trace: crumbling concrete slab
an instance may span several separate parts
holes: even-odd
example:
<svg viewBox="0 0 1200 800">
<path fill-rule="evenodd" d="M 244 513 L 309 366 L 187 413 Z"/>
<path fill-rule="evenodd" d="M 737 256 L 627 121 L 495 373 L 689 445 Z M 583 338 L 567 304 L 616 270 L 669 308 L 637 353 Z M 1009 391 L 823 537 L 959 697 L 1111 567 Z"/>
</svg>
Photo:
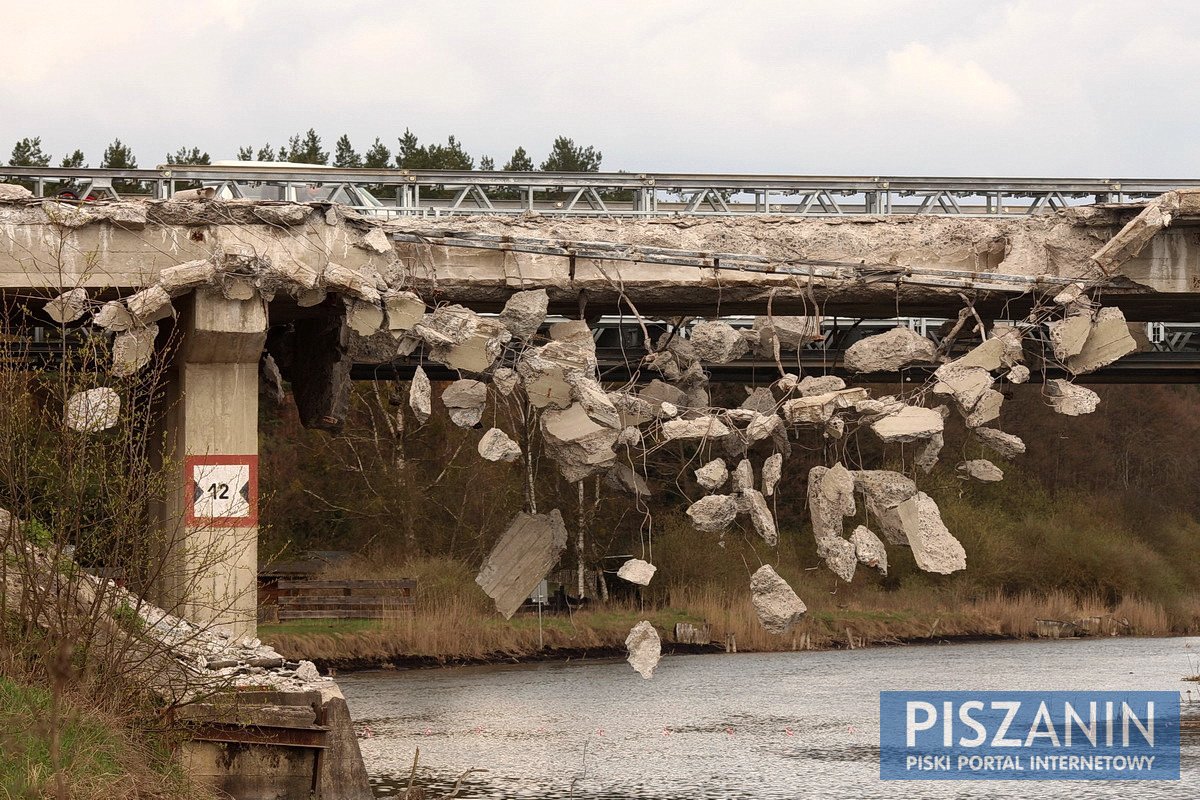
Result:
<svg viewBox="0 0 1200 800">
<path fill-rule="evenodd" d="M 93 433 L 109 429 L 118 422 L 121 404 L 120 397 L 113 389 L 106 387 L 97 388 L 73 394 L 67 402 L 64 418 L 66 426 L 73 430 L 84 433 Z"/>
<path fill-rule="evenodd" d="M 520 377 L 516 371 L 507 367 L 498 367 L 492 374 L 492 384 L 502 396 L 509 396 L 520 382 Z"/>
<path fill-rule="evenodd" d="M 1047 324 L 1049 338 L 1055 358 L 1064 363 L 1073 356 L 1077 356 L 1083 349 L 1091 332 L 1092 322 L 1090 315 L 1078 314 L 1063 319 L 1052 321 Z"/>
<path fill-rule="evenodd" d="M 778 544 L 778 531 L 772 513 L 762 493 L 752 488 L 748 488 L 742 492 L 742 500 L 746 506 L 753 525 L 756 531 L 768 546 L 773 547 Z"/>
<path fill-rule="evenodd" d="M 518 444 L 499 428 L 491 428 L 483 436 L 478 445 L 478 452 L 485 460 L 496 462 L 513 462 L 521 457 L 522 452 Z"/>
<path fill-rule="evenodd" d="M 837 376 L 828 375 L 824 376 L 807 376 L 800 380 L 796 387 L 802 397 L 811 397 L 840 391 L 846 389 L 845 381 Z"/>
<path fill-rule="evenodd" d="M 442 401 L 448 410 L 452 422 L 459 427 L 472 428 L 480 423 L 487 399 L 487 385 L 479 381 L 468 379 L 453 381 L 443 392 Z"/>
<path fill-rule="evenodd" d="M 974 459 L 964 461 L 958 465 L 956 469 L 962 476 L 987 483 L 994 482 L 999 482 L 1003 480 L 1004 474 L 1002 470 L 986 459 Z"/>
<path fill-rule="evenodd" d="M 950 533 L 944 524 L 935 501 L 923 492 L 918 492 L 915 496 L 901 503 L 896 509 L 904 533 L 918 567 L 925 571 L 946 574 L 966 568 L 966 556 L 961 544 Z"/>
<path fill-rule="evenodd" d="M 476 581 L 493 600 L 498 611 L 510 619 L 540 582 L 558 561 L 566 546 L 567 532 L 560 512 L 556 509 L 546 514 L 533 515 L 519 512 L 486 559 Z"/>
<path fill-rule="evenodd" d="M 664 403 L 677 407 L 686 405 L 687 397 L 685 392 L 658 379 L 654 379 L 646 386 L 639 391 L 638 397 L 650 404 L 656 413 L 660 413 Z"/>
<path fill-rule="evenodd" d="M 83 288 L 74 288 L 59 295 L 47 302 L 44 309 L 48 317 L 60 324 L 67 324 L 75 321 L 82 317 L 87 310 L 89 299 L 87 290 Z"/>
<path fill-rule="evenodd" d="M 754 471 L 751 462 L 747 459 L 741 459 L 732 473 L 732 488 L 734 492 L 743 492 L 754 488 Z"/>
<path fill-rule="evenodd" d="M 858 403 L 867 399 L 867 390 L 857 387 L 823 394 L 789 400 L 782 404 L 783 417 L 788 424 L 793 425 L 803 424 L 824 426 L 832 417 L 836 411 L 852 408 Z"/>
<path fill-rule="evenodd" d="M 549 298 L 545 289 L 515 292 L 507 301 L 499 317 L 500 321 L 515 338 L 526 339 L 534 335 L 544 322 L 548 312 Z"/>
<path fill-rule="evenodd" d="M 143 327 L 139 327 L 117 334 L 113 341 L 112 352 L 113 365 L 112 369 L 114 376 L 125 377 L 133 375 L 149 363 L 154 354 L 154 344 L 158 331 L 158 326 L 152 323 Z"/>
<path fill-rule="evenodd" d="M 120 332 L 128 330 L 136 324 L 133 317 L 123 304 L 117 301 L 107 301 L 93 317 L 93 322 L 99 327 L 114 332 Z"/>
<path fill-rule="evenodd" d="M 571 395 L 584 409 L 592 420 L 603 426 L 619 430 L 622 426 L 620 414 L 598 381 L 581 374 L 575 373 L 567 376 L 567 380 L 571 387 Z"/>
<path fill-rule="evenodd" d="M 1073 374 L 1077 375 L 1089 373 L 1108 365 L 1137 350 L 1138 346 L 1130 332 L 1124 316 L 1120 309 L 1115 307 L 1106 307 L 1100 309 L 1091 323 L 1090 331 L 1084 344 L 1078 353 L 1066 359 L 1065 366 Z"/>
<path fill-rule="evenodd" d="M 568 374 L 582 372 L 588 368 L 585 360 L 571 358 L 569 354 L 551 351 L 551 344 L 538 348 L 534 348 L 526 351 L 517 363 L 517 372 L 520 376 L 530 403 L 537 408 L 566 408 L 571 402 L 571 387 L 567 379 Z"/>
<path fill-rule="evenodd" d="M 883 575 L 887 576 L 888 566 L 886 549 L 879 537 L 866 527 L 859 524 L 850 535 L 850 541 L 853 545 L 858 562 L 876 569 Z"/>
<path fill-rule="evenodd" d="M 938 410 L 916 406 L 906 406 L 899 411 L 871 422 L 870 428 L 884 443 L 910 442 L 928 438 L 943 431 L 944 427 L 944 420 Z"/>
<path fill-rule="evenodd" d="M 769 497 L 773 496 L 776 487 L 781 479 L 783 460 L 783 455 L 780 453 L 774 453 L 764 461 L 762 469 L 762 491 L 765 496 Z"/>
<path fill-rule="evenodd" d="M 637 623 L 630 631 L 625 640 L 628 653 L 627 662 L 645 679 L 651 679 L 656 668 L 661 658 L 661 640 L 657 631 L 649 621 L 644 620 Z"/>
<path fill-rule="evenodd" d="M 884 333 L 862 339 L 850 346 L 844 354 L 844 363 L 848 370 L 859 373 L 882 372 L 894 372 L 911 364 L 936 362 L 937 356 L 934 342 L 901 325 Z"/>
<path fill-rule="evenodd" d="M 665 422 L 662 426 L 662 433 L 664 441 L 718 439 L 729 435 L 731 431 L 716 415 L 704 415 L 689 419 L 676 419 Z"/>
<path fill-rule="evenodd" d="M 622 579 L 638 585 L 645 586 L 650 583 L 657 569 L 654 565 L 644 560 L 632 557 L 621 565 L 617 572 L 617 576 Z"/>
<path fill-rule="evenodd" d="M 775 414 L 777 407 L 776 401 L 770 389 L 766 387 L 758 387 L 750 391 L 747 397 L 740 405 L 741 409 L 756 411 L 762 414 Z"/>
<path fill-rule="evenodd" d="M 695 324 L 691 332 L 691 340 L 697 357 L 703 361 L 721 364 L 728 363 L 746 354 L 750 348 L 743 336 L 729 324 L 721 321 L 703 321 Z"/>
<path fill-rule="evenodd" d="M 1006 373 L 1005 377 L 1010 383 L 1018 385 L 1026 383 L 1029 379 L 1031 374 L 1029 368 L 1019 364 L 1014 366 Z"/>
<path fill-rule="evenodd" d="M 706 495 L 690 505 L 686 512 L 694 527 L 703 532 L 715 533 L 723 531 L 729 527 L 736 517 L 738 511 L 736 499 L 733 495 Z"/>
<path fill-rule="evenodd" d="M 987 427 L 977 427 L 971 431 L 975 438 L 986 447 L 990 449 L 1003 458 L 1012 459 L 1026 451 L 1025 443 L 1017 436 L 995 429 Z"/>
<path fill-rule="evenodd" d="M 159 274 L 158 284 L 172 297 L 180 296 L 199 287 L 213 284 L 216 277 L 216 264 L 210 259 L 199 259 L 163 269 Z"/>
<path fill-rule="evenodd" d="M 1004 398 L 1002 393 L 993 389 L 987 389 L 981 396 L 973 409 L 965 417 L 965 423 L 968 428 L 975 428 L 986 424 L 999 418 Z"/>
<path fill-rule="evenodd" d="M 376 304 L 381 303 L 381 295 L 372 277 L 360 270 L 329 262 L 322 273 L 322 279 L 327 290 L 350 296 L 368 302 Z"/>
<path fill-rule="evenodd" d="M 11 202 L 28 199 L 32 198 L 32 192 L 27 188 L 18 184 L 4 183 L 0 183 L 0 202 Z"/>
<path fill-rule="evenodd" d="M 754 318 L 753 332 L 757 334 L 758 345 L 757 350 L 761 355 L 768 356 L 773 354 L 777 340 L 780 349 L 784 351 L 795 351 L 810 343 L 822 340 L 821 317 L 799 316 L 762 316 Z"/>
<path fill-rule="evenodd" d="M 144 325 L 156 322 L 173 315 L 174 311 L 169 294 L 162 287 L 155 285 L 134 294 L 126 299 L 126 307 L 137 323 Z"/>
<path fill-rule="evenodd" d="M 407 291 L 394 291 L 384 294 L 383 301 L 388 330 L 398 339 L 404 334 L 413 330 L 418 323 L 422 321 L 426 308 L 424 301 L 415 293 Z"/>
<path fill-rule="evenodd" d="M 380 306 L 348 297 L 344 299 L 346 310 L 346 324 L 353 330 L 361 336 L 371 336 L 380 329 L 384 321 L 384 311 Z"/>
<path fill-rule="evenodd" d="M 992 386 L 993 378 L 990 372 L 982 367 L 970 366 L 957 366 L 952 363 L 938 368 L 934 373 L 935 383 L 932 389 L 933 394 L 952 397 L 962 414 L 969 414 L 987 389 Z"/>
<path fill-rule="evenodd" d="M 959 358 L 951 362 L 956 367 L 979 367 L 994 373 L 1005 366 L 1005 357 L 1007 350 L 1004 340 L 994 337 L 976 346 Z"/>
<path fill-rule="evenodd" d="M 695 477 L 700 486 L 707 491 L 713 491 L 724 485 L 729 477 L 729 472 L 723 459 L 717 458 L 694 470 Z"/>
<path fill-rule="evenodd" d="M 1078 416 L 1094 412 L 1100 403 L 1100 398 L 1094 391 L 1062 379 L 1053 379 L 1046 382 L 1045 387 L 1045 393 L 1054 409 L 1058 413 L 1070 416 Z"/>
<path fill-rule="evenodd" d="M 761 625 L 769 632 L 776 635 L 786 634 L 801 620 L 806 612 L 806 606 L 786 581 L 781 578 L 770 565 L 762 565 L 752 576 L 750 585 L 752 601 Z"/>
<path fill-rule="evenodd" d="M 410 386 L 409 397 L 409 405 L 419 423 L 424 424 L 432 414 L 431 395 L 431 384 L 423 368 L 418 365 L 415 370 Z"/>
<path fill-rule="evenodd" d="M 581 404 L 575 403 L 562 410 L 552 409 L 543 413 L 541 424 L 547 456 L 557 463 L 564 478 L 573 483 L 591 475 L 606 471 L 616 463 L 617 457 L 613 449 L 619 432 L 598 424 L 591 419 Z"/>
</svg>

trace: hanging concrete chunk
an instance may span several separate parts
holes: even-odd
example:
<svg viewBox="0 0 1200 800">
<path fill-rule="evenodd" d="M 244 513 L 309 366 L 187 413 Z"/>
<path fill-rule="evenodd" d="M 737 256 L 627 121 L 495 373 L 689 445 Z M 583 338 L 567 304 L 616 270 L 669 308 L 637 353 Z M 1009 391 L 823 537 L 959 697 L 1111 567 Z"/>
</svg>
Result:
<svg viewBox="0 0 1200 800">
<path fill-rule="evenodd" d="M 649 584 L 657 569 L 654 565 L 642 559 L 632 558 L 623 563 L 616 573 L 618 577 L 629 582 L 644 586 Z"/>
<path fill-rule="evenodd" d="M 93 321 L 97 326 L 110 331 L 119 332 L 127 330 L 133 326 L 135 322 L 132 316 L 122 303 L 115 301 L 110 301 L 105 303 L 93 317 Z"/>
<path fill-rule="evenodd" d="M 939 395 L 953 397 L 961 413 L 969 414 L 985 391 L 991 387 L 993 379 L 989 371 L 981 367 L 970 366 L 962 367 L 951 363 L 938 368 L 933 375 L 936 380 L 931 392 Z"/>
<path fill-rule="evenodd" d="M 424 424 L 429 418 L 432 412 L 431 397 L 431 384 L 423 368 L 419 364 L 415 370 L 410 386 L 409 405 L 419 423 Z"/>
<path fill-rule="evenodd" d="M 397 339 L 405 333 L 411 331 L 423 318 L 426 306 L 419 296 L 412 292 L 406 291 L 388 292 L 383 298 L 388 328 Z"/>
<path fill-rule="evenodd" d="M 518 444 L 509 437 L 505 432 L 498 428 L 491 428 L 483 436 L 478 445 L 478 452 L 485 460 L 496 462 L 513 462 L 521 457 L 522 452 Z"/>
<path fill-rule="evenodd" d="M 460 305 L 445 305 L 437 308 L 414 326 L 413 332 L 429 345 L 431 358 L 452 368 L 470 372 L 483 372 L 490 368 L 511 336 L 497 321 L 485 318 Z"/>
<path fill-rule="evenodd" d="M 1100 403 L 1100 398 L 1094 391 L 1062 379 L 1053 379 L 1046 382 L 1045 393 L 1054 409 L 1058 413 L 1070 416 L 1077 416 L 1094 412 Z"/>
<path fill-rule="evenodd" d="M 858 562 L 878 570 L 881 574 L 886 576 L 888 567 L 886 550 L 883 542 L 874 533 L 864 526 L 860 525 L 851 533 L 850 540 L 854 547 Z"/>
<path fill-rule="evenodd" d="M 813 467 L 809 473 L 807 493 L 810 516 L 818 555 L 836 575 L 846 581 L 852 580 L 856 564 L 853 545 L 842 537 L 842 518 L 855 514 L 854 479 L 845 468 L 838 464 L 831 469 L 820 466 Z"/>
<path fill-rule="evenodd" d="M 560 558 L 567 541 L 567 532 L 559 511 L 555 509 L 547 514 L 532 515 L 522 512 L 518 513 L 507 530 L 493 548 L 475 581 L 493 599 L 497 610 L 507 618 L 512 616 Z"/>
<path fill-rule="evenodd" d="M 524 339 L 534 335 L 544 322 L 548 311 L 548 295 L 545 289 L 517 292 L 508 299 L 499 317 L 500 321 L 514 337 Z"/>
<path fill-rule="evenodd" d="M 625 641 L 628 653 L 627 662 L 645 679 L 651 679 L 656 668 L 661 658 L 661 641 L 658 633 L 651 623 L 647 621 L 640 621 L 630 631 Z"/>
<path fill-rule="evenodd" d="M 734 360 L 746 354 L 749 349 L 747 342 L 738 331 L 727 323 L 719 321 L 703 321 L 696 324 L 691 330 L 691 340 L 696 356 L 703 361 L 724 364 Z"/>
<path fill-rule="evenodd" d="M 759 353 L 768 356 L 773 354 L 776 342 L 781 350 L 797 350 L 805 345 L 822 339 L 821 326 L 821 317 L 791 316 L 755 317 L 753 324 L 753 333 L 757 335 Z"/>
<path fill-rule="evenodd" d="M 1137 343 L 1130 333 L 1128 325 L 1121 310 L 1115 307 L 1107 307 L 1099 310 L 1091 324 L 1090 331 L 1084 344 L 1078 353 L 1066 359 L 1065 365 L 1070 372 L 1076 375 L 1088 373 L 1104 367 L 1137 350 Z"/>
<path fill-rule="evenodd" d="M 379 254 L 390 254 L 393 250 L 391 241 L 382 228 L 372 227 L 362 238 L 362 243 L 365 248 Z"/>
<path fill-rule="evenodd" d="M 143 325 L 147 325 L 170 316 L 174 313 L 170 295 L 161 287 L 156 285 L 138 292 L 126 299 L 126 305 L 134 320 Z"/>
<path fill-rule="evenodd" d="M 751 521 L 756 531 L 768 546 L 775 547 L 778 542 L 778 534 L 772 513 L 762 493 L 751 488 L 743 491 L 742 498 L 747 506 Z"/>
<path fill-rule="evenodd" d="M 1061 320 L 1052 321 L 1046 325 L 1055 358 L 1065 363 L 1070 357 L 1078 355 L 1083 349 L 1091 331 L 1092 323 L 1090 315 L 1084 314 L 1077 314 Z"/>
<path fill-rule="evenodd" d="M 844 390 L 846 386 L 844 380 L 836 376 L 806 376 L 798 383 L 796 388 L 803 397 L 810 397 Z"/>
<path fill-rule="evenodd" d="M 618 489 L 637 496 L 647 497 L 653 494 L 647 482 L 642 476 L 626 463 L 618 462 L 611 468 L 607 474 L 608 483 Z"/>
<path fill-rule="evenodd" d="M 450 384 L 442 394 L 442 402 L 447 407 L 452 422 L 459 427 L 468 428 L 474 427 L 480 423 L 487 401 L 487 385 L 477 380 L 461 379 Z"/>
<path fill-rule="evenodd" d="M 119 394 L 106 386 L 74 394 L 69 398 L 65 411 L 65 423 L 71 429 L 85 433 L 93 433 L 109 429 L 117 423 L 121 406 Z"/>
<path fill-rule="evenodd" d="M 701 487 L 708 491 L 713 491 L 724 485 L 729 477 L 729 472 L 723 459 L 717 458 L 705 464 L 694 471 L 695 478 Z"/>
<path fill-rule="evenodd" d="M 862 470 L 854 473 L 856 490 L 864 492 L 868 514 L 878 521 L 883 536 L 892 544 L 908 545 L 907 535 L 902 526 L 897 509 L 899 505 L 915 496 L 917 489 L 915 482 L 906 476 L 896 472 L 887 470 Z"/>
<path fill-rule="evenodd" d="M 589 417 L 581 404 L 575 403 L 562 410 L 550 409 L 543 414 L 541 424 L 547 456 L 557 463 L 562 474 L 568 481 L 573 483 L 593 474 L 606 471 L 616 463 L 617 456 L 613 449 L 619 431 L 597 424 Z"/>
<path fill-rule="evenodd" d="M 881 418 L 871 423 L 871 430 L 885 443 L 908 442 L 928 438 L 943 431 L 944 427 L 944 419 L 938 410 L 916 406 L 906 406 L 899 411 Z"/>
<path fill-rule="evenodd" d="M 718 417 L 710 415 L 706 415 L 690 419 L 678 419 L 665 422 L 662 426 L 663 438 L 668 441 L 678 440 L 716 439 L 727 436 L 731 433 L 730 429 L 722 423 Z"/>
<path fill-rule="evenodd" d="M 981 482 L 999 482 L 1003 480 L 1004 475 L 1002 470 L 986 459 L 975 459 L 962 462 L 957 467 L 957 471 L 965 477 L 977 480 Z"/>
<path fill-rule="evenodd" d="M 867 391 L 862 388 L 856 387 L 812 396 L 798 398 L 784 402 L 782 406 L 783 418 L 791 425 L 807 424 L 824 426 L 832 417 L 836 411 L 852 408 L 858 403 L 867 399 Z"/>
<path fill-rule="evenodd" d="M 574 373 L 567 376 L 567 380 L 571 387 L 571 397 L 580 404 L 592 420 L 601 425 L 618 430 L 622 427 L 620 415 L 616 408 L 598 381 L 579 373 Z"/>
<path fill-rule="evenodd" d="M 896 509 L 901 525 L 918 567 L 925 571 L 946 574 L 966 568 L 966 556 L 961 544 L 946 529 L 935 501 L 922 492 L 918 492 L 915 496 L 901 503 Z"/>
<path fill-rule="evenodd" d="M 57 296 L 46 303 L 45 312 L 51 319 L 60 324 L 65 324 L 73 322 L 83 316 L 87 308 L 89 298 L 86 290 L 82 288 L 74 288 Z"/>
<path fill-rule="evenodd" d="M 775 414 L 777 406 L 775 399 L 770 389 L 765 387 L 758 387 L 750 391 L 747 397 L 740 405 L 741 409 L 751 410 L 770 415 Z"/>
<path fill-rule="evenodd" d="M 113 366 L 113 374 L 119 377 L 129 377 L 148 364 L 154 353 L 154 343 L 158 330 L 157 324 L 151 324 L 144 327 L 136 328 L 119 334 L 114 338 L 112 350 Z"/>
<path fill-rule="evenodd" d="M 589 358 L 587 351 L 569 343 L 551 342 L 541 347 L 526 349 L 516 365 L 530 403 L 538 408 L 566 408 L 571 402 L 571 387 L 567 377 L 573 375 L 593 375 L 595 368 L 594 359 Z"/>
<path fill-rule="evenodd" d="M 368 302 L 377 304 L 381 302 L 381 297 L 373 279 L 359 271 L 331 262 L 326 265 L 322 276 L 326 288 L 331 291 L 351 296 Z"/>
<path fill-rule="evenodd" d="M 639 391 L 638 397 L 650 404 L 656 414 L 661 413 L 663 404 L 670 404 L 676 407 L 686 405 L 687 397 L 685 392 L 660 380 L 656 379 L 651 381 L 648 385 Z"/>
<path fill-rule="evenodd" d="M 865 373 L 872 372 L 894 372 L 913 363 L 930 363 L 936 361 L 936 349 L 933 342 L 905 327 L 896 327 L 884 333 L 862 339 L 850 346 L 843 355 L 846 368 L 853 372 Z"/>
<path fill-rule="evenodd" d="M 979 427 L 972 430 L 973 436 L 986 447 L 994 451 L 1003 458 L 1011 459 L 1025 452 L 1026 448 L 1023 440 L 1016 436 L 996 429 L 985 427 Z"/>
<path fill-rule="evenodd" d="M 1026 366 L 1018 364 L 1014 366 L 1005 374 L 1008 381 L 1014 384 L 1024 384 L 1030 379 L 1030 370 Z"/>
<path fill-rule="evenodd" d="M 1075 282 L 1068 285 L 1053 297 L 1053 302 L 1057 305 L 1067 306 L 1073 304 L 1080 299 L 1085 290 L 1084 284 L 1080 282 Z"/>
<path fill-rule="evenodd" d="M 617 437 L 616 444 L 620 446 L 629 447 L 635 447 L 641 444 L 642 440 L 642 435 L 640 429 L 635 426 L 627 426 L 622 428 Z"/>
<path fill-rule="evenodd" d="M 220 277 L 219 286 L 222 296 L 229 300 L 244 301 L 252 299 L 255 295 L 258 282 L 253 275 L 226 273 Z"/>
<path fill-rule="evenodd" d="M 737 501 L 732 495 L 706 495 L 690 505 L 686 512 L 694 527 L 703 532 L 715 533 L 727 529 L 737 516 Z"/>
<path fill-rule="evenodd" d="M 346 322 L 349 327 L 361 336 L 371 336 L 380 329 L 384 320 L 384 312 L 378 305 L 350 298 L 344 298 L 346 309 Z"/>
<path fill-rule="evenodd" d="M 520 378 L 516 371 L 507 367 L 499 367 L 492 373 L 492 384 L 502 396 L 509 396 L 520 381 Z"/>
<path fill-rule="evenodd" d="M 762 490 L 764 495 L 768 497 L 772 496 L 776 487 L 780 480 L 782 471 L 783 457 L 781 453 L 774 453 L 765 460 L 762 469 Z"/>
<path fill-rule="evenodd" d="M 965 423 L 968 428 L 979 427 L 999 418 L 1001 408 L 1004 398 L 1003 394 L 993 389 L 987 389 L 981 396 L 975 406 L 965 418 Z"/>
<path fill-rule="evenodd" d="M 937 463 L 941 451 L 944 445 L 944 435 L 940 432 L 930 437 L 915 458 L 915 463 L 921 470 L 925 474 L 929 474 Z"/>
<path fill-rule="evenodd" d="M 743 492 L 754 488 L 754 473 L 752 463 L 747 459 L 741 459 L 732 474 L 732 488 L 734 492 Z"/>
<path fill-rule="evenodd" d="M 779 635 L 788 633 L 796 623 L 800 622 L 807 609 L 805 605 L 790 586 L 774 570 L 770 565 L 763 565 L 752 576 L 750 585 L 753 603 L 761 625 L 770 633 Z"/>
<path fill-rule="evenodd" d="M 158 284 L 172 297 L 178 296 L 202 286 L 212 284 L 216 276 L 216 265 L 211 259 L 202 259 L 188 262 L 161 270 L 158 279 Z"/>
</svg>

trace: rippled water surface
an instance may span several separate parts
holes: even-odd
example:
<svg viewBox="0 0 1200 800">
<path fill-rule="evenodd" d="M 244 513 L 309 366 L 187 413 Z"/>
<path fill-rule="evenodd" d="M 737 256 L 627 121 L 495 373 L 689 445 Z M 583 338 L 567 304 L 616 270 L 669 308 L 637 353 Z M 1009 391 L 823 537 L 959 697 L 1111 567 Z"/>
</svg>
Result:
<svg viewBox="0 0 1200 800">
<path fill-rule="evenodd" d="M 466 777 L 459 797 L 486 798 L 801 798 L 983 798 L 1200 797 L 1200 738 L 1185 730 L 1182 782 L 883 782 L 878 779 L 879 691 L 947 689 L 1073 690 L 1086 689 L 1176 690 L 1182 694 L 1185 715 L 1200 715 L 1200 685 L 1180 680 L 1196 671 L 1200 638 L 1090 640 L 877 648 L 843 652 L 682 656 L 664 658 L 652 680 L 643 680 L 622 661 L 357 673 L 339 679 L 363 735 L 360 744 L 379 797 L 403 794 L 415 748 L 420 748 L 419 784 L 448 789 L 460 773 L 474 767 L 489 770 Z"/>
</svg>

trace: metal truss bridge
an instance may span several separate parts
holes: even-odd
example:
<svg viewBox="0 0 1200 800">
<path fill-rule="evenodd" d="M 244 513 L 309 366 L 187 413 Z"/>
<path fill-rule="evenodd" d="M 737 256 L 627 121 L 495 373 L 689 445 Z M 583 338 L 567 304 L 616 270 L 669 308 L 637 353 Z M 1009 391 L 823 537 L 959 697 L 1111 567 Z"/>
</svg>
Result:
<svg viewBox="0 0 1200 800">
<path fill-rule="evenodd" d="M 240 162 L 211 166 L 167 165 L 145 170 L 70 169 L 47 167 L 0 167 L 0 180 L 22 182 L 40 196 L 64 195 L 76 199 L 138 197 L 170 198 L 180 189 L 198 189 L 217 198 L 341 203 L 382 218 L 473 214 L 644 217 L 683 215 L 736 216 L 742 214 L 778 214 L 808 216 L 835 216 L 859 214 L 1019 216 L 1049 212 L 1073 205 L 1138 203 L 1172 189 L 1200 186 L 1200 179 L 1027 178 L 759 175 L 750 174 L 493 172 L 342 169 L 310 165 Z"/>
</svg>

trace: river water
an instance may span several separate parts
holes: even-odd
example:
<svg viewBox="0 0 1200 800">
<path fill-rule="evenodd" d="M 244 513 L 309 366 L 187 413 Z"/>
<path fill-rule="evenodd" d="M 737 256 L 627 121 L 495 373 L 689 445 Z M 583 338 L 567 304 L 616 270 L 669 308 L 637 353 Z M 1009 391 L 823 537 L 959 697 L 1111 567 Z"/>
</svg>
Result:
<svg viewBox="0 0 1200 800">
<path fill-rule="evenodd" d="M 665 657 L 652 680 L 643 680 L 623 660 L 357 673 L 338 678 L 362 734 L 360 745 L 379 797 L 402 796 L 416 747 L 421 749 L 417 784 L 446 793 L 463 770 L 487 768 L 465 779 L 459 797 L 695 800 L 699 798 L 985 798 L 1200 797 L 1200 737 L 1184 730 L 1181 782 L 879 781 L 879 694 L 881 690 L 1171 690 L 1180 692 L 1185 715 L 1200 716 L 1200 684 L 1180 680 L 1200 670 L 1200 638 L 1142 639 L 1125 638 L 888 647 L 846 651 Z"/>
</svg>

